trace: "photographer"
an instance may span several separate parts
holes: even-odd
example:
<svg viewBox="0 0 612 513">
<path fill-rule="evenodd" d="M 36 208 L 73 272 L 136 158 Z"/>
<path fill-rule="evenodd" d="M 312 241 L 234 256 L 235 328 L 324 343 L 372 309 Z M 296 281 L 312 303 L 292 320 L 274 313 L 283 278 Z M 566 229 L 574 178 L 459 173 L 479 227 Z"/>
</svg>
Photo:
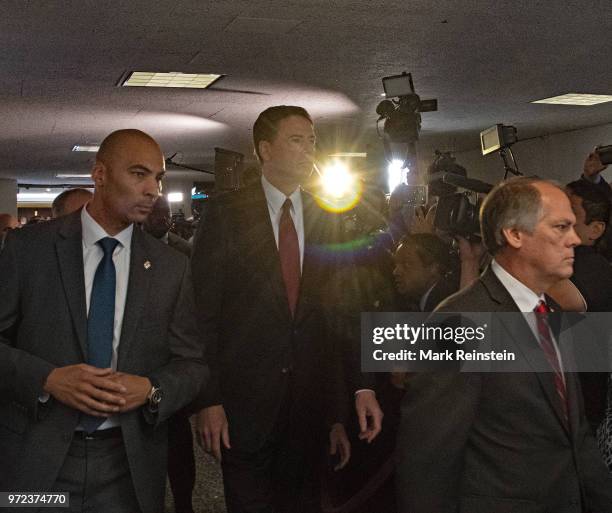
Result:
<svg viewBox="0 0 612 513">
<path fill-rule="evenodd" d="M 612 297 L 609 292 L 612 288 L 612 268 L 602 253 L 605 249 L 607 228 L 610 217 L 610 203 L 602 191 L 583 180 L 578 180 L 567 185 L 567 189 L 573 211 L 576 217 L 575 229 L 582 243 L 575 250 L 574 273 L 570 279 L 581 292 L 586 301 L 588 311 L 600 312 L 605 311 L 612 311 Z"/>
<path fill-rule="evenodd" d="M 587 182 L 595 185 L 607 196 L 609 200 L 612 200 L 612 189 L 606 180 L 600 174 L 607 168 L 607 164 L 602 163 L 599 152 L 595 148 L 587 157 L 584 163 L 581 179 Z"/>
<path fill-rule="evenodd" d="M 451 247 L 436 235 L 428 233 L 418 233 L 405 236 L 401 241 L 394 255 L 394 268 L 393 273 L 398 291 L 405 301 L 404 310 L 411 311 L 432 311 L 438 303 L 459 289 L 457 254 L 453 253 Z"/>
</svg>

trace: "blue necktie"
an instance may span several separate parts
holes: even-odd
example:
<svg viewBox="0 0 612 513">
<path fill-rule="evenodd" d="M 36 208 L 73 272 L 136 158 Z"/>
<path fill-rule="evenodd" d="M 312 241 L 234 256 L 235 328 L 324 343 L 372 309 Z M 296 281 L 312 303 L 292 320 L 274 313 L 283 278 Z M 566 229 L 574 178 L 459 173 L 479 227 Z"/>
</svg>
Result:
<svg viewBox="0 0 612 513">
<path fill-rule="evenodd" d="M 96 270 L 91 293 L 87 326 L 88 330 L 87 338 L 88 344 L 88 364 L 100 368 L 108 368 L 111 364 L 115 308 L 116 274 L 115 267 L 112 259 L 113 253 L 119 241 L 113 238 L 105 237 L 96 242 L 104 250 L 104 255 Z M 105 417 L 96 417 L 84 414 L 81 418 L 81 426 L 89 433 L 94 431 L 105 421 Z"/>
</svg>

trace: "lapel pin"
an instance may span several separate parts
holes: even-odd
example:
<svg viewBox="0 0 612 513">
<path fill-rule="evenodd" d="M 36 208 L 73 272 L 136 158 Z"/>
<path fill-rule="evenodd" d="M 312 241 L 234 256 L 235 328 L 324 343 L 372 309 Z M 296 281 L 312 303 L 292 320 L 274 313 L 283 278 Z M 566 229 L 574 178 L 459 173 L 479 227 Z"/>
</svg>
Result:
<svg viewBox="0 0 612 513">
<path fill-rule="evenodd" d="M 150 269 L 152 265 L 150 261 L 149 262 L 148 260 L 144 262 L 144 267 L 146 270 Z"/>
</svg>

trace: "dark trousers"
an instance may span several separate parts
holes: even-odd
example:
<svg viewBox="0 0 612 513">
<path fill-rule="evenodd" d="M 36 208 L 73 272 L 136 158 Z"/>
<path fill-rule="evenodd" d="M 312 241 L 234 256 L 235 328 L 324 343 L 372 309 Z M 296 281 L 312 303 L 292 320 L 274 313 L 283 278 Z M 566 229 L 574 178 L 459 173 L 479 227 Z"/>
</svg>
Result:
<svg viewBox="0 0 612 513">
<path fill-rule="evenodd" d="M 227 513 L 320 513 L 319 467 L 324 446 L 324 431 L 313 424 L 313 420 L 320 422 L 321 418 L 311 419 L 299 418 L 291 399 L 291 394 L 288 390 L 273 431 L 262 447 L 254 451 L 231 449 L 223 449 L 222 458 L 222 465 Z"/>
<path fill-rule="evenodd" d="M 188 513 L 193 511 L 192 500 L 193 489 L 195 484 L 195 463 L 193 447 L 193 436 L 188 414 L 179 412 L 169 419 L 168 428 L 169 445 L 168 450 L 168 476 L 175 506 L 176 513 Z"/>
<path fill-rule="evenodd" d="M 54 487 L 54 491 L 70 492 L 70 508 L 54 509 L 46 508 L 42 511 L 72 512 L 85 513 L 141 513 L 135 492 L 129 468 L 124 443 L 118 427 L 113 431 L 119 435 L 101 439 L 86 439 L 77 435 L 71 445 Z"/>
</svg>

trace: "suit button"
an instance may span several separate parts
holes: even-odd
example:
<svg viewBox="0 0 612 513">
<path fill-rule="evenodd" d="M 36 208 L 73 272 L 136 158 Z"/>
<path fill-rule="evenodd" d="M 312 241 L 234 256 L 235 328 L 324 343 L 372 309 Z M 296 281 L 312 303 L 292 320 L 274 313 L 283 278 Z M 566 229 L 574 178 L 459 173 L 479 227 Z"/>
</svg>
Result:
<svg viewBox="0 0 612 513">
<path fill-rule="evenodd" d="M 299 334 L 299 330 L 298 329 L 294 329 L 293 331 L 293 335 L 296 336 Z"/>
<path fill-rule="evenodd" d="M 282 368 L 281 371 L 283 374 L 287 374 L 289 371 L 289 369 L 287 368 Z"/>
</svg>

